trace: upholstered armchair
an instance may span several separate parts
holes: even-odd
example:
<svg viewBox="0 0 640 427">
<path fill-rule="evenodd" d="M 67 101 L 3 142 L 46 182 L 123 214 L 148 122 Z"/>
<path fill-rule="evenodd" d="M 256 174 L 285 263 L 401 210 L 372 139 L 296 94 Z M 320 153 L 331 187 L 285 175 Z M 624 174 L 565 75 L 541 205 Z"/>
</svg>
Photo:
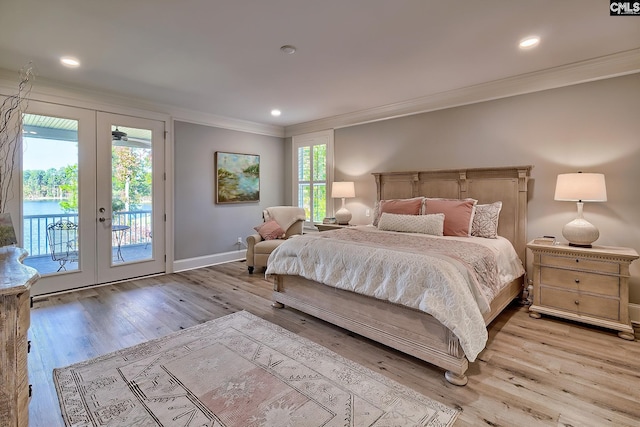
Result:
<svg viewBox="0 0 640 427">
<path fill-rule="evenodd" d="M 305 212 L 303 208 L 288 206 L 278 206 L 268 208 L 263 211 L 263 216 L 264 222 L 259 226 L 255 227 L 257 233 L 251 235 L 246 238 L 247 246 L 247 252 L 246 261 L 249 273 L 252 274 L 255 268 L 266 268 L 269 256 L 280 244 L 293 235 L 299 235 L 303 234 L 303 227 L 305 219 Z"/>
</svg>

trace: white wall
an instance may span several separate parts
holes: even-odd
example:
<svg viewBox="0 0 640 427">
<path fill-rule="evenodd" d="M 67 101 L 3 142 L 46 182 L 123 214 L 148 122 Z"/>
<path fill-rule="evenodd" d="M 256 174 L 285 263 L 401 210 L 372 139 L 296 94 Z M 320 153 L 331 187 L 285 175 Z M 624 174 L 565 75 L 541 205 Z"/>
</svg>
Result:
<svg viewBox="0 0 640 427">
<path fill-rule="evenodd" d="M 348 201 L 348 207 L 353 214 L 352 223 L 365 224 L 372 219 L 365 216 L 365 209 L 372 209 L 375 198 L 375 184 L 371 172 L 491 166 L 534 165 L 530 191 L 528 238 L 549 234 L 561 237 L 562 226 L 576 216 L 576 203 L 554 201 L 555 180 L 558 173 L 581 171 L 605 173 L 609 200 L 605 203 L 587 203 L 584 216 L 600 229 L 600 238 L 596 244 L 631 247 L 640 253 L 640 119 L 640 74 L 626 76 L 417 115 L 339 129 L 335 131 L 335 180 L 355 180 L 357 197 Z M 640 303 L 640 259 L 631 266 L 631 302 Z"/>
</svg>

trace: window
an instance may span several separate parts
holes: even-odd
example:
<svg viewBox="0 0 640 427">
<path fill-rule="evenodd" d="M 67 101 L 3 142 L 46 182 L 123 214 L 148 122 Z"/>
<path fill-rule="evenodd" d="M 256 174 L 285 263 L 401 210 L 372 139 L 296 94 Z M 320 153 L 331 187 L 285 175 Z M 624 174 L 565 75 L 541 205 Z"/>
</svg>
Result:
<svg viewBox="0 0 640 427">
<path fill-rule="evenodd" d="M 328 190 L 333 174 L 333 130 L 295 136 L 293 138 L 293 196 L 294 204 L 305 209 L 308 223 L 321 223 L 333 207 L 332 200 L 328 196 Z"/>
</svg>

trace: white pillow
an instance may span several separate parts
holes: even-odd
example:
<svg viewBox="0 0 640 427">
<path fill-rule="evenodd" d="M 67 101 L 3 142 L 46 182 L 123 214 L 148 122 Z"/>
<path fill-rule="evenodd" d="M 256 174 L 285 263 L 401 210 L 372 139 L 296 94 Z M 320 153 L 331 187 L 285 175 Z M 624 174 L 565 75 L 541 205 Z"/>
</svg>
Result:
<svg viewBox="0 0 640 427">
<path fill-rule="evenodd" d="M 425 215 L 413 215 L 395 214 L 383 212 L 380 217 L 378 224 L 379 230 L 427 234 L 438 236 L 442 236 L 443 234 L 445 215 L 441 213 Z"/>
</svg>

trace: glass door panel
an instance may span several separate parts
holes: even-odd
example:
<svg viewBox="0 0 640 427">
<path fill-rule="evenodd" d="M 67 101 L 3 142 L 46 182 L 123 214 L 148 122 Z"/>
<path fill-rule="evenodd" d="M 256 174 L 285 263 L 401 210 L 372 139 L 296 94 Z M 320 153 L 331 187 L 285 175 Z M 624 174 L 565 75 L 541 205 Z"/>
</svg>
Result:
<svg viewBox="0 0 640 427">
<path fill-rule="evenodd" d="M 152 249 L 151 240 L 153 236 L 153 192 L 152 149 L 151 145 L 152 135 L 151 130 L 112 125 L 112 164 L 111 187 L 112 239 L 112 263 L 121 262 L 131 262 L 152 258 Z"/>
<path fill-rule="evenodd" d="M 78 120 L 34 114 L 23 114 L 23 247 L 29 252 L 28 263 L 38 263 L 40 275 L 77 270 L 80 259 L 78 196 Z"/>
<path fill-rule="evenodd" d="M 98 113 L 97 189 L 98 215 L 97 227 L 98 245 L 98 282 L 101 283 L 165 271 L 164 252 L 164 122 L 105 113 Z"/>
<path fill-rule="evenodd" d="M 30 113 L 22 116 L 22 205 L 21 244 L 30 254 L 23 262 L 37 269 L 42 277 L 31 291 L 36 294 L 61 291 L 95 283 L 95 219 L 94 213 L 95 198 L 95 114 L 87 110 L 32 101 L 29 106 Z"/>
</svg>

